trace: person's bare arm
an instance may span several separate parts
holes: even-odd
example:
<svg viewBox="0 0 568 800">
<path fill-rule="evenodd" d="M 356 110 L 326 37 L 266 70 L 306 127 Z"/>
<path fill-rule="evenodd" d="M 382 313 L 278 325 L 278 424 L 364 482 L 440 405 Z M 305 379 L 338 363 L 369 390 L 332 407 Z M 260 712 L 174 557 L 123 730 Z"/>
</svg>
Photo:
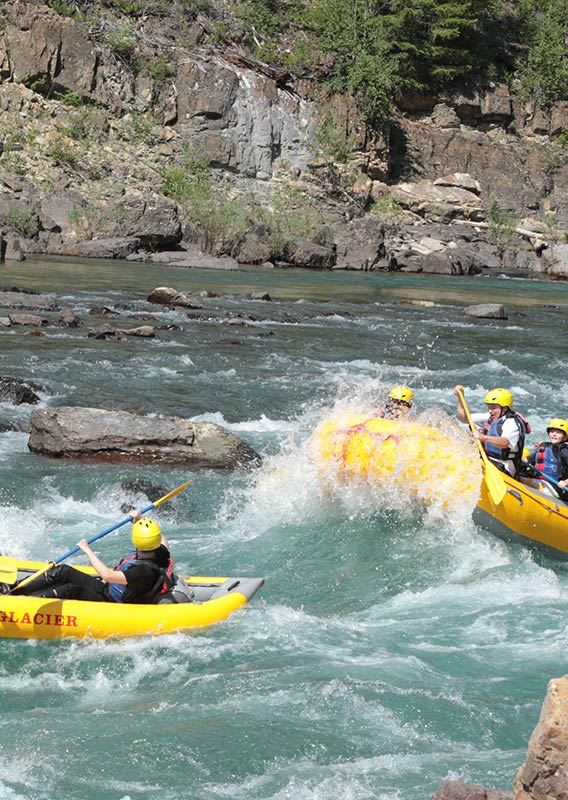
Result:
<svg viewBox="0 0 568 800">
<path fill-rule="evenodd" d="M 124 572 L 113 570 L 106 566 L 102 561 L 91 549 L 86 539 L 82 539 L 77 545 L 87 556 L 91 564 L 103 580 L 108 583 L 126 584 L 127 582 Z"/>
</svg>

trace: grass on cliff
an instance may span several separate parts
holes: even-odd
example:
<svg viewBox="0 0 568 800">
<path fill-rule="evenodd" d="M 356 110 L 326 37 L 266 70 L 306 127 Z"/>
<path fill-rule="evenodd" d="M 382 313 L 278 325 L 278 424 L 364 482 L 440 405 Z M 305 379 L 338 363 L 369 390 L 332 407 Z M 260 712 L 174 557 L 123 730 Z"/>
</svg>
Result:
<svg viewBox="0 0 568 800">
<path fill-rule="evenodd" d="M 251 229 L 261 227 L 267 231 L 267 240 L 274 250 L 281 250 L 291 237 L 297 236 L 309 239 L 325 239 L 325 226 L 321 215 L 302 191 L 288 187 L 272 192 L 269 201 L 265 198 L 259 198 L 253 191 L 235 192 L 215 181 L 209 169 L 207 157 L 186 145 L 181 163 L 169 165 L 162 169 L 162 193 L 177 202 L 182 211 L 186 235 L 198 243 L 204 251 L 214 253 L 230 253 L 239 239 Z"/>
</svg>

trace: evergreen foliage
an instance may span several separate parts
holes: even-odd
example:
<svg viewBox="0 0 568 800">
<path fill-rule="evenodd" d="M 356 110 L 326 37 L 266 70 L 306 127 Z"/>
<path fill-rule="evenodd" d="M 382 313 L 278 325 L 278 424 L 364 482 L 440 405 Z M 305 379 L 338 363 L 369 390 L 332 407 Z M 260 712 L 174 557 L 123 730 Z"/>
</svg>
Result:
<svg viewBox="0 0 568 800">
<path fill-rule="evenodd" d="M 115 16 L 115 25 L 107 36 L 118 55 L 133 68 L 134 37 L 127 25 L 142 14 L 180 14 L 187 19 L 201 12 L 217 18 L 216 24 L 224 26 L 223 42 L 236 38 L 255 58 L 302 73 L 324 75 L 333 90 L 356 95 L 365 120 L 377 129 L 389 117 L 393 101 L 404 91 L 435 92 L 472 79 L 521 81 L 526 93 L 540 103 L 548 104 L 568 98 L 568 0 L 234 0 L 230 3 L 208 0 L 46 0 L 58 13 L 76 16 L 100 6 Z M 156 82 L 167 79 L 166 62 L 157 62 L 155 72 Z"/>
<path fill-rule="evenodd" d="M 523 85 L 530 94 L 534 96 L 537 102 L 548 104 L 560 100 L 568 100 L 568 0 L 542 0 L 538 3 L 534 2 L 529 19 L 527 35 L 529 50 L 526 64 L 521 71 Z"/>
<path fill-rule="evenodd" d="M 364 115 L 371 124 L 378 127 L 386 120 L 390 111 L 396 73 L 396 58 L 389 54 L 384 29 L 384 19 L 377 11 L 377 3 L 373 0 L 315 0 L 305 18 L 317 35 L 320 47 L 334 55 L 334 63 L 331 83 L 334 89 L 353 92 L 360 98 Z"/>
</svg>

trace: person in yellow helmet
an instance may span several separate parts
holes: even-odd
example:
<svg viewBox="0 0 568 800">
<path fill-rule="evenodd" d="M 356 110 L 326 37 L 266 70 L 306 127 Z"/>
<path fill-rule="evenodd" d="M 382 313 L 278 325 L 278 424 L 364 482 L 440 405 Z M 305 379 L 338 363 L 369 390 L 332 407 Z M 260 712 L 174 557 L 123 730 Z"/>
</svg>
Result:
<svg viewBox="0 0 568 800">
<path fill-rule="evenodd" d="M 500 468 L 513 476 L 517 474 L 521 462 L 526 434 L 530 432 L 530 425 L 520 412 L 513 411 L 513 397 L 511 392 L 504 388 L 494 388 L 487 392 L 484 398 L 487 408 L 486 413 L 475 413 L 471 415 L 473 423 L 476 427 L 476 434 L 483 446 L 490 460 Z M 461 422 L 466 423 L 467 419 L 459 394 L 463 391 L 463 387 L 459 385 L 452 390 L 458 398 L 457 413 Z"/>
<path fill-rule="evenodd" d="M 561 490 L 568 486 L 568 421 L 560 418 L 554 418 L 548 424 L 546 430 L 550 441 L 539 443 L 535 450 L 527 458 L 528 463 L 545 476 L 551 478 Z"/>
<path fill-rule="evenodd" d="M 143 516 L 137 511 L 131 515 L 133 523 L 132 542 L 136 550 L 123 558 L 114 569 L 108 568 L 92 550 L 86 540 L 82 539 L 77 545 L 87 556 L 98 575 L 90 575 L 69 565 L 61 564 L 40 576 L 25 587 L 23 594 L 52 598 L 133 603 L 152 603 L 162 594 L 170 591 L 174 584 L 173 561 L 168 548 L 168 543 L 156 522 Z"/>
<path fill-rule="evenodd" d="M 412 407 L 414 398 L 414 393 L 412 389 L 406 386 L 396 386 L 391 390 L 385 403 L 378 408 L 375 416 L 388 419 L 396 419 L 406 416 L 410 411 Z"/>
</svg>

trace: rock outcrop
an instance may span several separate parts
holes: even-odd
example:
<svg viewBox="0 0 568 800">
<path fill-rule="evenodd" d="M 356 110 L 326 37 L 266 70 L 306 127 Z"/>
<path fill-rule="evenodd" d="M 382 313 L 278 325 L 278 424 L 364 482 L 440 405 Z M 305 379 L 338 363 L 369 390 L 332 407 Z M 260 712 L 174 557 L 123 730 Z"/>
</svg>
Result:
<svg viewBox="0 0 568 800">
<path fill-rule="evenodd" d="M 514 784 L 515 800 L 567 800 L 568 796 L 568 675 L 558 679 L 554 679 L 549 682 L 539 721 L 529 741 L 526 761 L 518 771 Z"/>
<path fill-rule="evenodd" d="M 143 416 L 128 412 L 89 408 L 60 407 L 62 408 L 34 409 L 31 415 L 28 446 L 31 451 L 56 458 L 77 458 L 99 460 L 179 464 L 192 468 L 232 469 L 257 463 L 260 459 L 253 449 L 233 434 L 216 424 L 205 422 L 193 423 L 179 417 Z"/>
<path fill-rule="evenodd" d="M 0 379 L 0 402 L 10 403 L 15 405 L 26 404 L 37 404 L 40 399 L 36 391 L 44 391 L 42 387 L 37 384 L 25 381 L 17 378 L 2 376 Z"/>
<path fill-rule="evenodd" d="M 380 136 L 369 130 L 353 97 L 331 94 L 324 81 L 296 77 L 286 68 L 255 61 L 226 41 L 220 44 L 207 15 L 173 14 L 103 14 L 97 27 L 88 26 L 86 15 L 57 13 L 58 5 L 37 0 L 5 0 L 0 35 L 0 110 L 7 130 L 21 132 L 22 142 L 1 147 L 0 196 L 0 258 L 20 259 L 33 252 L 78 257 L 147 260 L 158 251 L 179 266 L 237 270 L 240 264 L 289 265 L 314 269 L 391 269 L 463 276 L 496 269 L 515 273 L 539 271 L 561 281 L 566 279 L 565 257 L 547 254 L 550 245 L 563 241 L 568 223 L 568 155 L 561 142 L 568 125 L 568 101 L 541 108 L 514 93 L 506 84 L 481 83 L 441 96 L 407 94 Z M 200 216 L 194 209 L 196 174 L 187 153 L 201 154 L 212 182 L 228 205 L 215 221 L 213 197 L 207 197 Z M 421 227 L 439 224 L 454 228 L 457 223 L 471 225 L 477 232 L 463 246 L 459 235 L 438 251 L 420 252 Z M 409 226 L 417 228 L 410 248 L 388 248 L 394 237 L 381 238 L 382 225 Z M 128 34 L 124 52 L 115 46 L 118 22 Z M 500 214 L 511 215 L 512 231 L 498 231 Z M 335 123 L 327 142 L 324 130 L 331 110 Z M 532 217 L 535 227 L 520 231 L 518 221 Z M 279 222 L 289 213 L 295 215 L 282 230 Z M 327 151 L 332 141 L 338 149 L 336 158 Z"/>
<path fill-rule="evenodd" d="M 514 800 L 514 796 L 512 792 L 508 792 L 487 788 L 480 785 L 470 784 L 466 784 L 451 780 L 446 780 L 433 796 L 433 800 Z"/>
</svg>

